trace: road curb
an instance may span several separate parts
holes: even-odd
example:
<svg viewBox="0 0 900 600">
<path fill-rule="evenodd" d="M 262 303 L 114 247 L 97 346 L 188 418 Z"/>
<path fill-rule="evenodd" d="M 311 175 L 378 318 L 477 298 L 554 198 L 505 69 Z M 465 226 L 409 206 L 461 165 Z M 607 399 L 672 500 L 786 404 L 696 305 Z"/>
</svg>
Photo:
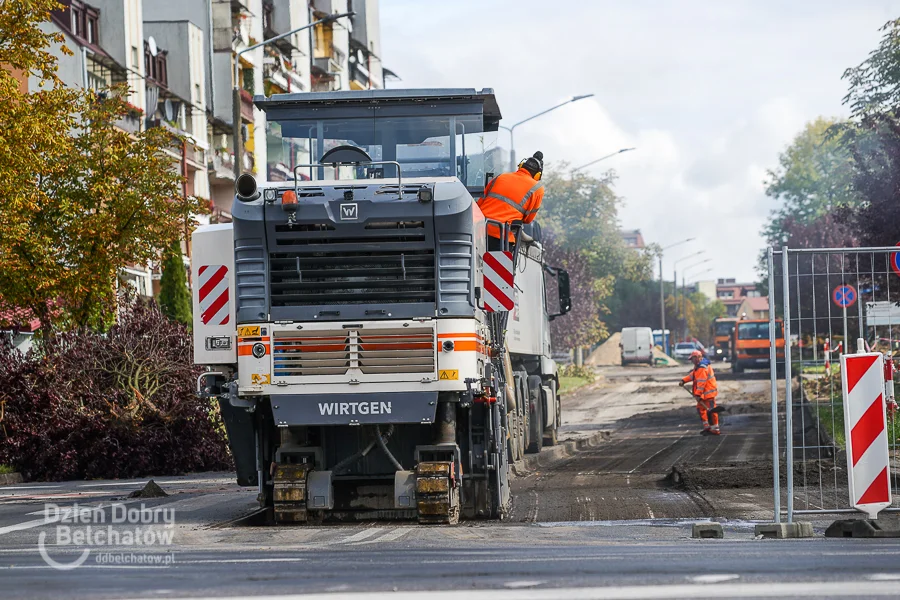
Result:
<svg viewBox="0 0 900 600">
<path fill-rule="evenodd" d="M 524 476 L 536 470 L 547 467 L 573 456 L 579 452 L 596 447 L 607 440 L 612 434 L 608 431 L 601 431 L 584 438 L 565 442 L 549 448 L 544 448 L 540 453 L 527 455 L 521 460 L 512 465 L 513 473 L 518 476 Z"/>
<path fill-rule="evenodd" d="M 19 473 L 8 473 L 6 474 L 0 474 L 0 486 L 5 485 L 11 485 L 18 484 L 23 482 L 23 476 Z"/>
</svg>

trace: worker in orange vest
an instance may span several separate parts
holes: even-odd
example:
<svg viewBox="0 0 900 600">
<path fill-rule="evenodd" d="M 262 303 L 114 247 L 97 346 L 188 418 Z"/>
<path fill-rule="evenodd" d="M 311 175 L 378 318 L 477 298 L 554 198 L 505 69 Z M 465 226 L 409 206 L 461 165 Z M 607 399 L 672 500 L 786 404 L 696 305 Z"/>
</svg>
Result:
<svg viewBox="0 0 900 600">
<path fill-rule="evenodd" d="M 519 163 L 517 172 L 511 173 L 504 173 L 491 180 L 485 188 L 483 197 L 478 200 L 478 205 L 487 219 L 502 223 L 510 223 L 521 220 L 524 224 L 532 223 L 542 203 L 543 195 L 543 185 L 540 181 L 543 168 L 543 154 L 539 151 Z M 489 242 L 490 249 L 500 249 L 501 228 L 494 224 L 488 224 L 487 230 L 490 237 Z M 509 241 L 514 243 L 515 237 L 510 232 Z"/>
<path fill-rule="evenodd" d="M 711 364 L 699 350 L 695 350 L 690 354 L 690 359 L 694 366 L 693 370 L 678 384 L 683 387 L 689 382 L 693 383 L 692 391 L 697 403 L 697 409 L 703 423 L 703 434 L 720 435 L 718 415 L 716 410 L 717 381 Z"/>
</svg>

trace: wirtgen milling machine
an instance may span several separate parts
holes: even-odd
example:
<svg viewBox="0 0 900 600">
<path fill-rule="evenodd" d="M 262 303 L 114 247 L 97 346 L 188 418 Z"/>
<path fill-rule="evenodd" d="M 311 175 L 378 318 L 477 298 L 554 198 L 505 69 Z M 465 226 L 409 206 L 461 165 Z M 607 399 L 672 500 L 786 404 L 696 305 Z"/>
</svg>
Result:
<svg viewBox="0 0 900 600">
<path fill-rule="evenodd" d="M 238 179 L 231 223 L 199 227 L 192 239 L 195 361 L 209 369 L 200 379 L 201 394 L 218 398 L 241 485 L 258 486 L 261 505 L 272 508 L 276 522 L 302 522 L 330 515 L 341 518 L 416 517 L 422 522 L 455 523 L 461 515 L 501 518 L 509 508 L 508 464 L 556 439 L 560 418 L 556 369 L 550 351 L 549 320 L 569 310 L 568 275 L 543 263 L 540 230 L 534 225 L 506 227 L 517 240 L 516 252 L 487 252 L 486 221 L 474 200 L 504 160 L 495 143 L 500 113 L 491 90 L 441 89 L 289 94 L 254 99 L 267 116 L 267 181 L 259 184 L 248 174 Z"/>
</svg>

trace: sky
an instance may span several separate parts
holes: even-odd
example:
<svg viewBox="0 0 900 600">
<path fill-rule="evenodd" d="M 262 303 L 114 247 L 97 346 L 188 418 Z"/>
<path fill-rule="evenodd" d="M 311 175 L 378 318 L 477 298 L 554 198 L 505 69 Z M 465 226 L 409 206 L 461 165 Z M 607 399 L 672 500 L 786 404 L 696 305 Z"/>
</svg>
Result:
<svg viewBox="0 0 900 600">
<path fill-rule="evenodd" d="M 765 195 L 767 171 L 777 167 L 779 154 L 803 127 L 818 116 L 846 117 L 844 69 L 859 64 L 880 40 L 879 28 L 889 19 L 900 17 L 900 0 L 706 0 L 582 0 L 563 2 L 520 0 L 380 0 L 383 63 L 402 79 L 388 83 L 391 88 L 443 87 L 494 88 L 506 127 L 576 95 L 593 93 L 595 97 L 572 103 L 516 128 L 515 145 L 519 158 L 542 150 L 547 168 L 566 161 L 573 168 L 625 147 L 637 148 L 599 163 L 588 171 L 597 176 L 613 168 L 617 177 L 614 191 L 624 199 L 619 212 L 622 229 L 640 229 L 646 242 L 667 246 L 693 236 L 696 240 L 668 250 L 664 256 L 665 277 L 671 278 L 674 260 L 680 269 L 710 259 L 687 271 L 688 280 L 730 277 L 755 282 L 757 258 L 765 243 L 759 233 L 776 203 Z"/>
</svg>

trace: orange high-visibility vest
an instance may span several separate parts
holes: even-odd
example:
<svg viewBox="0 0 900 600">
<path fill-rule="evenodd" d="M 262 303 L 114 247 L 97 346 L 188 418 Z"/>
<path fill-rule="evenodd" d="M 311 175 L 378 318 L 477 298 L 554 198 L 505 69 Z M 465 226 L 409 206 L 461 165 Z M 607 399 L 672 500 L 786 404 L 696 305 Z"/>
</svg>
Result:
<svg viewBox="0 0 900 600">
<path fill-rule="evenodd" d="M 707 401 L 717 397 L 717 381 L 712 366 L 708 364 L 701 364 L 694 368 L 691 373 L 682 379 L 683 383 L 693 382 L 693 394 Z"/>
<path fill-rule="evenodd" d="M 509 223 L 519 220 L 527 224 L 533 221 L 542 203 L 543 195 L 543 184 L 535 180 L 525 168 L 520 168 L 514 173 L 504 173 L 491 180 L 485 189 L 483 197 L 478 200 L 478 205 L 487 219 L 504 223 Z M 489 224 L 487 230 L 491 237 L 500 238 L 500 230 L 498 226 Z M 514 237 L 510 234 L 510 241 L 514 241 Z"/>
</svg>

